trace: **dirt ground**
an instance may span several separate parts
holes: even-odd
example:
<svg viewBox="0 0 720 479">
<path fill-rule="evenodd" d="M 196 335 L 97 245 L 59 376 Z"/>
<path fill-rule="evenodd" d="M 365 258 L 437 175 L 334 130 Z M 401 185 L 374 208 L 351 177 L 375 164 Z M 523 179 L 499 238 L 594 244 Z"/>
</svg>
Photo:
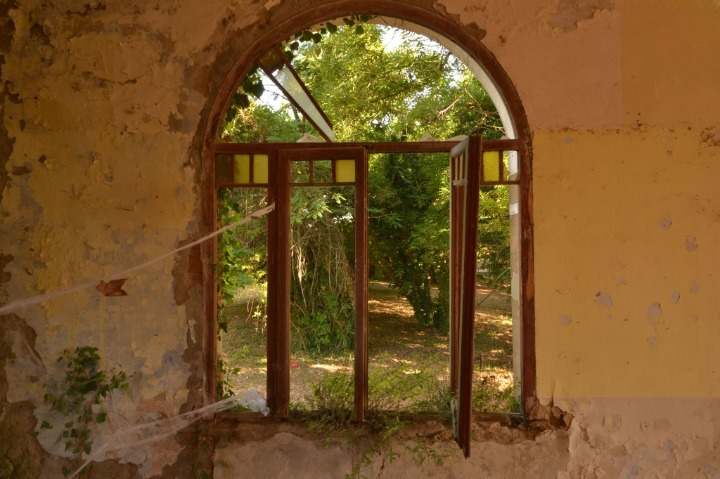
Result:
<svg viewBox="0 0 720 479">
<path fill-rule="evenodd" d="M 372 282 L 369 289 L 369 373 L 371 377 L 370 404 L 382 404 L 387 398 L 373 396 L 372 377 L 383 375 L 381 381 L 425 380 L 433 383 L 426 388 L 449 388 L 449 357 L 448 336 L 430 328 L 421 328 L 415 319 L 411 305 L 386 283 Z M 476 331 L 475 340 L 476 360 L 474 391 L 475 409 L 488 411 L 508 411 L 512 406 L 512 324 L 509 295 L 500 291 L 494 291 L 479 285 L 476 294 Z M 227 368 L 227 387 L 236 392 L 255 387 L 265 396 L 266 366 L 264 322 L 252 314 L 257 295 L 250 291 L 243 291 L 236 304 L 225 308 L 224 314 L 229 316 L 228 332 L 223 334 L 222 356 Z M 300 406 L 306 404 L 315 384 L 326 374 L 340 372 L 352 375 L 353 352 L 342 355 L 318 356 L 291 349 L 291 403 Z M 403 405 L 409 406 L 415 401 L 422 401 L 426 391 L 408 390 Z M 381 388 L 375 395 L 384 395 L 386 390 Z"/>
</svg>

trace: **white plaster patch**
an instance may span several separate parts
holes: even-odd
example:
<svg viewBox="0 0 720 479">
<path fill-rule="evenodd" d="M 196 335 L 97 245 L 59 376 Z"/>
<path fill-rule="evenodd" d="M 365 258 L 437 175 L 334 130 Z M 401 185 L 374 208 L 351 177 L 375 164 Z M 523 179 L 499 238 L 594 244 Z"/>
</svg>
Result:
<svg viewBox="0 0 720 479">
<path fill-rule="evenodd" d="M 561 315 L 560 321 L 562 325 L 567 326 L 571 324 L 572 323 L 572 319 L 571 317 L 567 315 L 563 315 L 562 317 Z"/>
<path fill-rule="evenodd" d="M 606 292 L 600 291 L 596 293 L 594 302 L 599 305 L 606 307 L 613 307 L 613 300 L 611 295 Z"/>
<path fill-rule="evenodd" d="M 658 302 L 654 302 L 649 304 L 647 313 L 648 319 L 654 319 L 654 318 L 662 316 L 663 313 L 661 304 Z"/>
<path fill-rule="evenodd" d="M 667 230 L 671 228 L 672 224 L 672 219 L 668 217 L 664 217 L 659 223 L 659 225 L 662 229 Z"/>
<path fill-rule="evenodd" d="M 686 238 L 685 245 L 687 251 L 689 252 L 693 252 L 697 250 L 698 246 L 696 237 L 691 235 Z"/>
<path fill-rule="evenodd" d="M 678 304 L 678 303 L 680 300 L 681 295 L 679 291 L 676 291 L 671 294 L 671 299 L 673 304 Z"/>
</svg>

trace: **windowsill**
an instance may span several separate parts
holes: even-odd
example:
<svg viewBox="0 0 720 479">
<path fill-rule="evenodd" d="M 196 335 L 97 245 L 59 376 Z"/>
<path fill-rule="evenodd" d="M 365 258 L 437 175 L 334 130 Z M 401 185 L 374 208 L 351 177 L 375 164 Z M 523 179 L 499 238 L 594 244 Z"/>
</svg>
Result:
<svg viewBox="0 0 720 479">
<path fill-rule="evenodd" d="M 336 432 L 338 438 L 356 436 L 371 437 L 376 434 L 373 430 L 371 421 L 379 416 L 368 413 L 368 422 L 360 425 L 352 421 L 346 424 L 336 426 L 325 424 L 321 431 L 314 428 L 311 414 L 292 416 L 286 419 L 253 412 L 221 412 L 214 416 L 207 430 L 210 435 L 223 441 L 259 441 L 268 440 L 278 433 L 287 432 L 312 440 L 325 440 Z M 534 439 L 546 430 L 568 429 L 564 424 L 555 424 L 547 418 L 529 418 L 522 414 L 477 412 L 473 414 L 473 436 L 475 441 L 490 441 L 503 444 L 507 444 Z M 449 414 L 431 413 L 408 413 L 391 416 L 406 424 L 396 436 L 400 440 L 409 437 L 439 438 L 452 443 L 452 428 Z"/>
</svg>

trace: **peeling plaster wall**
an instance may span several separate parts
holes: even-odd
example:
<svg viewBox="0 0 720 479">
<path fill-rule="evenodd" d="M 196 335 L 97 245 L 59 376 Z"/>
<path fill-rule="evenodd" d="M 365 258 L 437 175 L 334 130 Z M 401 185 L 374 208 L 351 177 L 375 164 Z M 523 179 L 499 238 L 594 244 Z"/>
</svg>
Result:
<svg viewBox="0 0 720 479">
<path fill-rule="evenodd" d="M 716 183 L 720 151 L 720 4 L 717 0 L 595 0 L 585 1 L 415 0 L 408 2 L 439 11 L 471 31 L 484 33 L 483 41 L 515 84 L 533 132 L 537 397 L 574 415 L 569 431 L 549 430 L 530 440 L 496 423 L 477 430 L 472 460 L 451 457 L 443 467 L 416 464 L 410 454 L 393 462 L 377 456 L 367 472 L 382 477 L 645 477 L 720 478 L 720 313 L 714 296 L 719 286 L 720 199 Z M 261 30 L 323 1 L 256 2 L 252 1 L 90 2 L 15 0 L 0 9 L 0 304 L 100 279 L 174 249 L 201 235 L 200 148 L 209 110 L 224 76 Z M 133 372 L 128 394 L 115 393 L 108 423 L 100 432 L 171 415 L 200 406 L 203 394 L 201 265 L 194 249 L 134 274 L 126 284 L 127 297 L 101 297 L 92 287 L 0 317 L 0 477 L 59 477 L 60 461 L 45 451 L 61 454 L 52 434 L 32 435 L 34 424 L 45 412 L 43 385 L 59 371 L 55 360 L 65 348 L 86 344 L 99 347 L 106 368 Z M 292 428 L 258 433 L 258 428 L 235 429 L 235 439 L 218 444 L 214 457 L 215 477 L 323 477 L 342 477 L 359 452 L 342 442 L 324 449 L 319 440 Z M 198 442 L 185 434 L 127 452 L 90 470 L 94 477 L 188 477 L 198 464 Z M 433 445 L 440 451 L 448 444 L 444 439 Z"/>
</svg>

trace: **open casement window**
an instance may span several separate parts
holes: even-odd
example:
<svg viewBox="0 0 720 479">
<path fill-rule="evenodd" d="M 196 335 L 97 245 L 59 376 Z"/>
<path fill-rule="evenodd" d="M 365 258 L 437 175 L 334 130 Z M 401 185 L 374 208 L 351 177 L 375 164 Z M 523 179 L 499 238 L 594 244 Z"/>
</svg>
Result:
<svg viewBox="0 0 720 479">
<path fill-rule="evenodd" d="M 480 186 L 519 185 L 518 155 L 506 141 L 490 141 L 486 147 L 479 136 L 471 136 L 453 148 L 450 155 L 450 333 L 452 407 L 454 436 L 466 457 L 470 455 L 472 415 L 472 390 L 475 360 L 474 341 L 475 302 L 478 234 L 478 215 Z M 520 277 L 520 254 L 514 254 L 511 266 L 513 276 Z M 520 297 L 519 285 L 515 285 L 514 296 Z M 517 202 L 515 207 L 511 207 L 511 215 L 517 215 Z M 517 373 L 517 379 L 522 385 L 521 373 Z M 519 324 L 520 320 L 519 313 L 515 319 Z"/>
<path fill-rule="evenodd" d="M 474 356 L 475 271 L 476 263 L 480 160 L 480 137 L 471 136 L 452 149 L 450 157 L 450 338 L 451 364 L 451 389 L 454 394 L 452 406 L 454 436 L 467 458 L 470 453 L 470 438 L 472 418 L 472 391 Z"/>
</svg>

